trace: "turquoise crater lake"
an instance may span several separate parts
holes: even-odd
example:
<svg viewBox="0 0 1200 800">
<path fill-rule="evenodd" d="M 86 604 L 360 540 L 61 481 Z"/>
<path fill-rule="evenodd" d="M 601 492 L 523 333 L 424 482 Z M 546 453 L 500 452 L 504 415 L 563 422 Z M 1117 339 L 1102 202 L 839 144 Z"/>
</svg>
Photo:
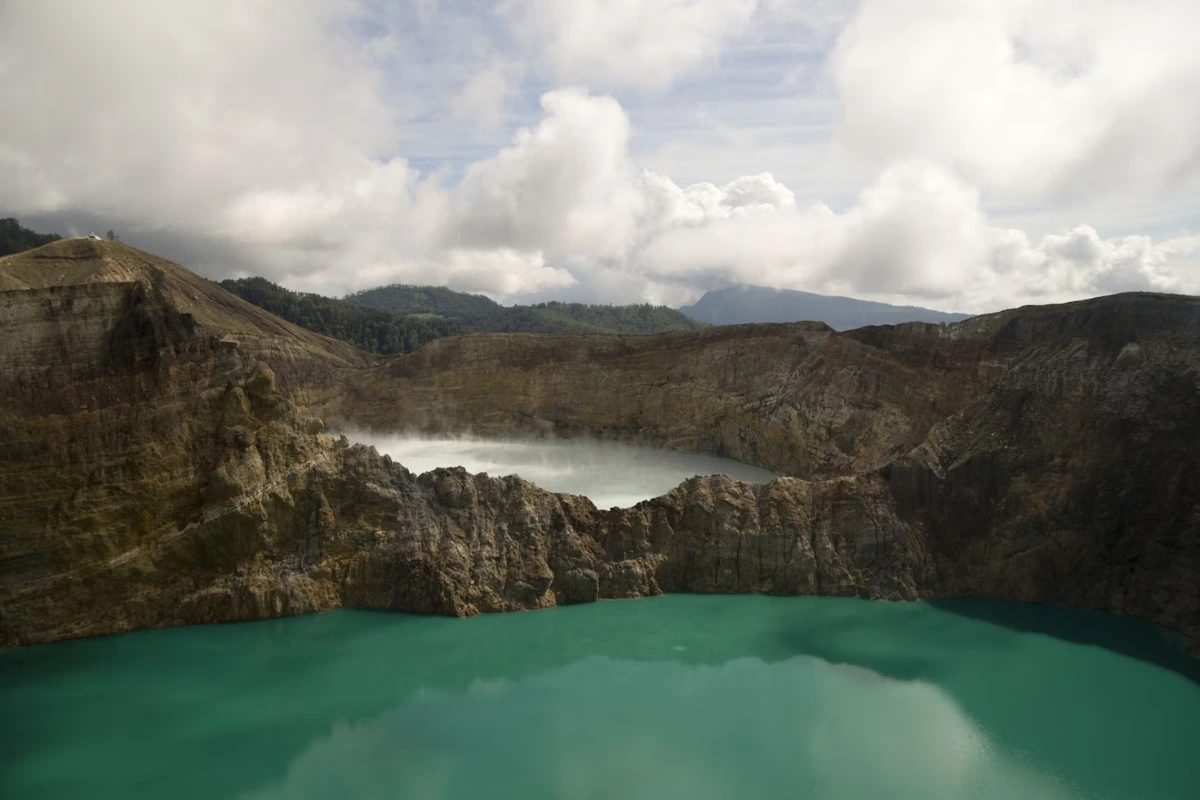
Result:
<svg viewBox="0 0 1200 800">
<path fill-rule="evenodd" d="M 847 599 L 677 595 L 458 620 L 356 610 L 248 624 L 171 629 L 0 651 L 0 798 L 29 798 L 606 798 L 922 798 L 1196 798 L 1200 787 L 1200 685 L 1184 674 L 1192 664 L 1149 628 L 1125 619 L 1083 612 L 972 601 L 896 604 Z M 1044 630 L 1101 638 L 1109 649 L 1046 635 Z"/>
</svg>

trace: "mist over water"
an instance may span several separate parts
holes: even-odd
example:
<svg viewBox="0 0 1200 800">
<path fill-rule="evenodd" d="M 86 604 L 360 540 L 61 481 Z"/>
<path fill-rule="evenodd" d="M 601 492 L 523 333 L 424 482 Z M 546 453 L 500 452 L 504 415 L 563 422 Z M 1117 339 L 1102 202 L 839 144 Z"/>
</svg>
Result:
<svg viewBox="0 0 1200 800">
<path fill-rule="evenodd" d="M 642 501 L 665 494 L 689 478 L 724 473 L 743 481 L 765 483 L 777 477 L 773 472 L 732 460 L 620 443 L 591 440 L 495 440 L 469 437 L 445 438 L 346 432 L 349 440 L 371 445 L 418 475 L 440 467 L 463 467 L 470 473 L 486 473 L 494 477 L 516 475 L 549 491 L 587 496 L 598 508 L 629 507 Z"/>
</svg>

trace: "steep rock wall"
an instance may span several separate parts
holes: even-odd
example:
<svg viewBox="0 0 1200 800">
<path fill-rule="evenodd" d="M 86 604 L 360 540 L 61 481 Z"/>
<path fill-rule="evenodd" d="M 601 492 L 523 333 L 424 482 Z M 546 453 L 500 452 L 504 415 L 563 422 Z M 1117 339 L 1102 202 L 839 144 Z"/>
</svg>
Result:
<svg viewBox="0 0 1200 800">
<path fill-rule="evenodd" d="M 440 341 L 404 358 L 358 361 L 229 306 L 213 310 L 185 274 L 159 280 L 136 262 L 119 261 L 119 279 L 33 287 L 37 262 L 20 274 L 26 288 L 0 293 L 0 644 L 11 645 L 173 624 L 262 618 L 352 605 L 446 614 L 470 614 L 675 591 L 804 593 L 899 599 L 964 595 L 1060 602 L 1139 616 L 1181 631 L 1195 649 L 1200 636 L 1200 302 L 1192 298 L 1128 295 L 1059 307 L 1019 309 L 947 326 L 909 325 L 836 334 L 819 325 L 751 326 L 654 337 L 472 336 Z M 606 436 L 734 457 L 791 474 L 763 487 L 719 478 L 697 479 L 632 509 L 599 511 L 583 498 L 551 494 L 524 482 L 442 470 L 418 477 L 372 451 L 324 436 L 312 410 L 340 424 L 432 431 Z"/>
</svg>

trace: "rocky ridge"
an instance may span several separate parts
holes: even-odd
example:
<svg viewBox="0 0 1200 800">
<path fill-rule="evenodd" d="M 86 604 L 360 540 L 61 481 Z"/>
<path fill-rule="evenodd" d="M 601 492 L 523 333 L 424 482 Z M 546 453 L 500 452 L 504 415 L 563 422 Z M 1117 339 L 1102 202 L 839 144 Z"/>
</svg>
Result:
<svg viewBox="0 0 1200 800">
<path fill-rule="evenodd" d="M 678 591 L 853 595 L 886 599 L 970 595 L 1065 603 L 1138 616 L 1178 630 L 1196 650 L 1200 637 L 1200 299 L 1126 294 L 1063 306 L 1017 309 L 945 326 L 915 324 L 835 333 L 819 324 L 741 326 L 648 337 L 472 335 L 435 342 L 408 356 L 379 360 L 276 320 L 178 267 L 117 243 L 65 240 L 0 262 L 0 644 L 12 645 L 173 624 L 252 619 L 354 606 L 461 615 Z M 367 448 L 324 435 L 319 417 L 334 425 L 497 434 L 594 435 L 739 458 L 789 475 L 763 487 L 719 477 L 696 479 L 633 509 L 599 510 L 584 498 L 551 494 L 520 480 L 441 470 L 418 476 Z"/>
</svg>

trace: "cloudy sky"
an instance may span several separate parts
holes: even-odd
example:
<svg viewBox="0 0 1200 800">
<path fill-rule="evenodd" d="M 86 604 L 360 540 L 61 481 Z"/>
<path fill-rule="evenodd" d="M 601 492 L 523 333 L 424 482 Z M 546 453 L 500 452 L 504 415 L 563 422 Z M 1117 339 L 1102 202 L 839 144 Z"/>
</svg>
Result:
<svg viewBox="0 0 1200 800">
<path fill-rule="evenodd" d="M 1137 289 L 1200 293 L 1200 1 L 1183 0 L 470 0 L 0 0 L 0 215 L 64 234 L 116 228 L 129 243 L 160 253 L 212 278 L 261 274 L 290 287 L 332 295 L 391 282 L 443 284 L 512 302 L 546 299 L 683 304 L 712 288 L 743 282 L 974 312 Z"/>
</svg>

